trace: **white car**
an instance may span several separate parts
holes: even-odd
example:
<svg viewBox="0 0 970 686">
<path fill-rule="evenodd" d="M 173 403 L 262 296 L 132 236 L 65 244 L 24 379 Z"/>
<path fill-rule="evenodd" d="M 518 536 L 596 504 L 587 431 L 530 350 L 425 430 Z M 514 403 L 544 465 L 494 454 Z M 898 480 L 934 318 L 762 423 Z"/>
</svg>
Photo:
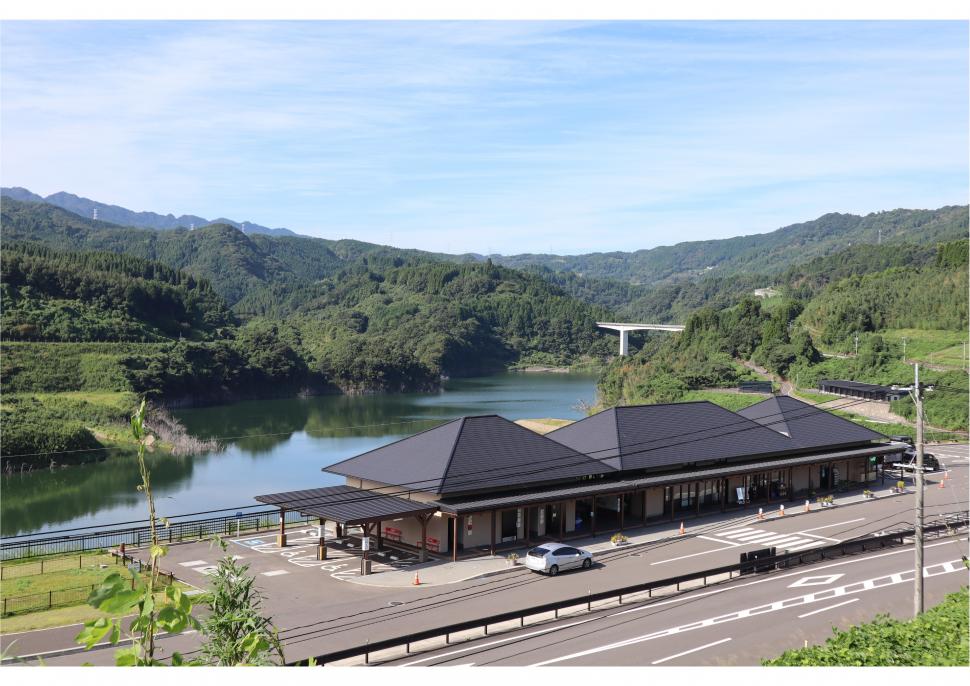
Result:
<svg viewBox="0 0 970 686">
<path fill-rule="evenodd" d="M 592 565 L 592 553 L 560 543 L 545 543 L 528 552 L 524 559 L 523 565 L 534 571 L 547 573 L 551 576 L 555 576 L 561 571 L 576 568 L 589 569 Z"/>
</svg>

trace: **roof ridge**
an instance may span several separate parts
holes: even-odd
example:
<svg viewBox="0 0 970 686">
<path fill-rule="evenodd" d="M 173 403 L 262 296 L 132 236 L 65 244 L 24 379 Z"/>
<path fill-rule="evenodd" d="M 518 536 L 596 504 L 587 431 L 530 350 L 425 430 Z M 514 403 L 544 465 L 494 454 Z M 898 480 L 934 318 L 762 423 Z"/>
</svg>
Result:
<svg viewBox="0 0 970 686">
<path fill-rule="evenodd" d="M 438 485 L 438 491 L 439 493 L 443 492 L 444 484 L 448 479 L 451 466 L 454 459 L 458 443 L 461 440 L 465 422 L 468 417 L 463 416 L 459 418 L 461 423 L 454 439 L 448 459 L 442 472 L 441 480 Z"/>
<path fill-rule="evenodd" d="M 321 471 L 327 471 L 332 468 L 362 457 L 379 450 L 395 445 L 424 434 L 444 427 L 457 421 L 466 419 L 464 417 L 457 417 L 416 433 L 408 435 L 386 444 L 378 446 L 364 452 L 345 459 L 338 462 L 327 465 L 321 468 Z M 420 422 L 426 420 L 416 420 Z"/>
</svg>

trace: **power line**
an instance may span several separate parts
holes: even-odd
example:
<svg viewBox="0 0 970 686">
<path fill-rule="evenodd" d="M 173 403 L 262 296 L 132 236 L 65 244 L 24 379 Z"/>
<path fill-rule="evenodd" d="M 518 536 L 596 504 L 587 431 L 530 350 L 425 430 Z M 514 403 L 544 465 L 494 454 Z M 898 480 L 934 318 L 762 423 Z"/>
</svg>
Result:
<svg viewBox="0 0 970 686">
<path fill-rule="evenodd" d="M 646 445 L 675 438 L 689 436 L 743 424 L 743 428 L 723 433 L 705 436 L 700 438 L 624 453 L 624 456 L 634 456 L 654 451 L 721 437 L 752 430 L 769 427 L 776 424 L 828 412 L 824 409 L 818 409 L 816 405 L 806 403 L 805 413 L 794 416 L 794 412 L 787 415 L 783 412 L 768 414 L 765 418 L 779 416 L 777 420 L 761 424 L 740 416 L 737 421 L 701 430 L 694 430 L 657 439 L 634 443 L 630 446 Z M 419 486 L 427 488 L 441 483 L 441 478 L 432 478 L 362 489 L 357 489 L 366 495 L 339 500 L 341 504 L 364 501 L 389 496 L 406 495 L 415 490 L 422 490 Z M 588 459 L 595 453 L 611 452 L 614 448 L 610 447 L 577 454 L 579 461 L 566 463 L 559 458 L 552 458 L 533 462 L 531 466 L 548 462 L 556 462 L 558 467 L 578 466 L 588 464 Z M 266 506 L 262 503 L 251 505 L 231 507 L 167 516 L 166 519 L 188 517 L 244 509 L 249 509 Z M 48 535 L 95 528 L 110 527 L 144 523 L 149 520 L 136 520 L 105 525 L 95 525 L 43 532 Z M 283 509 L 306 502 L 319 502 L 319 497 L 309 496 L 272 504 Z M 532 475 L 547 470 L 543 468 L 538 470 L 511 473 L 504 475 L 508 477 Z M 464 476 L 469 476 L 507 469 L 503 467 L 467 472 Z M 460 483 L 464 487 L 489 480 L 487 478 Z M 7 537 L 9 540 L 40 535 L 35 533 Z M 866 402 L 865 400 L 856 400 L 845 407 Z M 391 488 L 405 488 L 395 492 L 386 492 Z"/>
</svg>

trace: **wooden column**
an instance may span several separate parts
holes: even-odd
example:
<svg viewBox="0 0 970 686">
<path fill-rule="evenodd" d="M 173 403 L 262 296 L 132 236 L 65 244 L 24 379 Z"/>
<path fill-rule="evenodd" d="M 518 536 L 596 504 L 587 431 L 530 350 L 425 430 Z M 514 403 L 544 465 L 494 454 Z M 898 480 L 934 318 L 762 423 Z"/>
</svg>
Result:
<svg viewBox="0 0 970 686">
<path fill-rule="evenodd" d="M 624 528 L 625 519 L 624 512 L 624 494 L 620 494 L 617 498 L 618 498 L 619 520 L 619 529 L 621 532 Z"/>
<path fill-rule="evenodd" d="M 452 560 L 457 562 L 458 554 L 458 547 L 459 525 L 460 516 L 455 516 L 452 520 Z"/>
<path fill-rule="evenodd" d="M 527 506 L 523 508 L 524 516 L 524 531 L 526 546 L 531 545 L 531 534 L 530 530 L 531 518 L 531 507 Z"/>
<path fill-rule="evenodd" d="M 729 482 L 729 478 L 725 478 L 721 480 L 721 487 L 720 509 L 723 513 L 726 509 L 726 505 Z"/>
<path fill-rule="evenodd" d="M 591 531 L 592 535 L 596 535 L 597 526 L 596 507 L 596 496 L 591 497 Z"/>
<path fill-rule="evenodd" d="M 674 496 L 675 494 L 675 486 L 674 485 L 665 488 L 669 488 L 670 498 L 670 512 L 669 517 L 670 521 L 674 521 L 675 515 L 675 504 L 676 500 Z M 667 492 L 665 489 L 665 494 Z"/>
<path fill-rule="evenodd" d="M 419 562 L 425 562 L 427 559 L 427 525 L 433 515 L 433 514 L 419 515 L 417 518 L 421 527 Z"/>
<path fill-rule="evenodd" d="M 383 548 L 383 536 L 381 526 L 381 522 L 375 523 L 376 533 L 376 549 L 380 552 Z"/>
<path fill-rule="evenodd" d="M 647 514 L 648 510 L 647 508 L 648 500 L 648 488 L 643 491 L 642 515 L 642 525 L 646 525 L 647 520 L 648 516 Z"/>
<path fill-rule="evenodd" d="M 287 547 L 287 540 L 285 530 L 285 517 L 286 511 L 284 508 L 280 508 L 279 530 L 278 537 L 278 543 L 279 547 Z"/>
<path fill-rule="evenodd" d="M 327 551 L 325 539 L 325 526 L 326 520 L 323 518 L 319 518 L 319 528 L 320 526 L 319 535 L 317 557 L 318 560 L 327 560 Z"/>
<path fill-rule="evenodd" d="M 795 497 L 794 495 L 793 482 L 793 467 L 789 467 L 788 474 L 788 489 L 789 501 L 794 501 Z"/>
<path fill-rule="evenodd" d="M 699 516 L 700 512 L 700 486 L 701 482 L 695 482 L 694 494 L 695 496 L 695 516 Z"/>
<path fill-rule="evenodd" d="M 559 539 L 562 540 L 564 539 L 565 527 L 565 512 L 566 510 L 564 501 L 558 504 L 559 512 Z"/>
<path fill-rule="evenodd" d="M 490 545 L 490 555 L 495 556 L 496 538 L 496 511 L 492 509 L 491 514 L 491 522 Z"/>
</svg>

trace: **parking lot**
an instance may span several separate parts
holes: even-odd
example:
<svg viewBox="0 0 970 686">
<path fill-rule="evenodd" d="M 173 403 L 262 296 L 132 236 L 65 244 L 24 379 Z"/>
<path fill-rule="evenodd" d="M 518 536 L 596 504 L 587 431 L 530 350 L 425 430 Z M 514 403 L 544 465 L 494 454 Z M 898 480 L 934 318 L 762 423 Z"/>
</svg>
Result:
<svg viewBox="0 0 970 686">
<path fill-rule="evenodd" d="M 248 565 L 260 588 L 274 604 L 281 602 L 285 604 L 320 601 L 350 594 L 358 594 L 370 597 L 383 590 L 375 587 L 363 587 L 345 582 L 347 578 L 359 576 L 362 556 L 359 537 L 349 536 L 338 539 L 327 536 L 327 560 L 317 560 L 318 530 L 315 525 L 287 529 L 288 545 L 284 548 L 278 547 L 275 531 L 224 539 L 229 547 L 225 553 L 212 540 L 172 545 L 162 563 L 163 570 L 174 572 L 176 577 L 200 589 L 206 586 L 208 577 L 216 571 L 219 560 L 227 554 L 233 556 L 239 563 Z M 377 551 L 372 548 L 369 552 L 373 573 L 406 568 L 417 563 L 417 555 L 385 547 L 385 551 Z"/>
</svg>

